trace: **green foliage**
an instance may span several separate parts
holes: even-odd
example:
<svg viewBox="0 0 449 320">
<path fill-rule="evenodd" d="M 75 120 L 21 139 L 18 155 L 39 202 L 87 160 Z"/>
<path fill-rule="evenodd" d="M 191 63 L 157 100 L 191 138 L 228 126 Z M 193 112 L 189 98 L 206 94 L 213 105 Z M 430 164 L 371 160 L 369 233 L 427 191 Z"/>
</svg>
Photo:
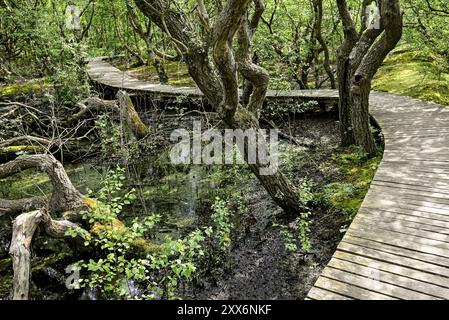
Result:
<svg viewBox="0 0 449 320">
<path fill-rule="evenodd" d="M 299 186 L 300 193 L 301 211 L 298 217 L 289 225 L 274 223 L 272 226 L 280 230 L 280 235 L 284 242 L 284 247 L 286 251 L 292 253 L 296 252 L 300 249 L 304 252 L 309 252 L 311 248 L 310 235 L 311 230 L 310 229 L 312 212 L 309 206 L 315 202 L 316 196 L 312 190 L 312 182 L 308 179 L 302 179 Z"/>
<path fill-rule="evenodd" d="M 148 256 L 149 267 L 154 271 L 162 272 L 162 276 L 158 282 L 150 284 L 150 289 L 153 293 L 147 297 L 152 299 L 156 295 L 161 296 L 165 295 L 169 299 L 175 298 L 175 290 L 181 280 L 191 280 L 197 270 L 197 265 L 199 261 L 205 254 L 203 244 L 206 238 L 206 231 L 197 230 L 188 235 L 185 239 L 174 240 L 169 237 L 167 237 L 161 247 L 162 249 L 158 255 L 152 255 Z"/>
<path fill-rule="evenodd" d="M 55 89 L 56 101 L 62 104 L 71 105 L 75 104 L 88 96 L 90 92 L 90 88 L 87 74 L 84 63 L 85 55 L 85 48 L 81 44 L 75 43 L 63 43 L 62 48 L 58 50 L 62 61 L 62 63 L 54 66 L 53 74 L 50 78 Z"/>
<path fill-rule="evenodd" d="M 231 213 L 226 202 L 220 198 L 216 198 L 215 202 L 212 207 L 213 211 L 211 217 L 214 227 L 214 232 L 219 242 L 220 248 L 223 251 L 227 251 L 227 250 L 231 244 L 231 232 L 233 228 L 233 225 L 230 219 L 231 217 Z"/>
<path fill-rule="evenodd" d="M 311 101 L 301 102 L 296 99 L 292 99 L 289 101 L 284 101 L 281 103 L 272 102 L 268 104 L 266 108 L 264 108 L 263 113 L 264 116 L 270 118 L 283 118 L 291 114 L 300 113 L 304 113 L 308 111 L 312 111 L 317 110 L 318 106 L 318 101 Z"/>
<path fill-rule="evenodd" d="M 231 236 L 233 225 L 231 219 L 234 212 L 244 213 L 246 209 L 242 201 L 238 196 L 232 197 L 232 205 L 228 202 L 217 198 L 212 207 L 211 226 L 195 230 L 183 238 L 177 239 L 167 236 L 158 245 L 158 250 L 148 254 L 141 256 L 135 251 L 136 244 L 149 241 L 157 232 L 161 217 L 155 214 L 135 219 L 127 226 L 118 220 L 125 206 L 131 204 L 136 198 L 134 188 L 125 193 L 125 170 L 119 166 L 116 170 L 109 172 L 102 184 L 102 188 L 96 193 L 96 201 L 91 200 L 90 210 L 82 213 L 85 221 L 91 228 L 89 233 L 80 228 L 68 231 L 68 235 L 74 237 L 83 237 L 85 246 L 95 249 L 95 257 L 85 260 L 79 261 L 77 265 L 81 271 L 82 277 L 79 282 L 80 287 L 96 290 L 103 298 L 112 299 L 158 299 L 163 298 L 172 299 L 176 298 L 176 289 L 181 282 L 193 280 L 207 260 L 214 256 L 212 263 L 221 263 L 226 255 L 231 244 Z M 131 284 L 140 288 L 138 295 L 129 288 Z M 218 247 L 206 245 L 216 243 Z"/>
<path fill-rule="evenodd" d="M 13 5 L 0 7 L 0 28 L 2 32 L 0 43 L 0 65 L 4 66 L 14 74 L 23 77 L 46 77 L 55 89 L 56 102 L 63 104 L 72 104 L 89 94 L 89 86 L 84 64 L 85 54 L 85 47 L 76 41 L 76 35 L 68 29 L 64 30 L 65 17 L 60 16 L 58 11 L 54 12 L 51 1 L 34 2 L 27 0 L 14 1 Z M 29 87 L 23 86 L 19 93 L 24 93 Z M 8 93 L 13 93 L 18 90 L 14 90 Z M 32 91 L 36 86 L 31 86 Z M 57 10 L 61 9 L 57 4 Z"/>
</svg>

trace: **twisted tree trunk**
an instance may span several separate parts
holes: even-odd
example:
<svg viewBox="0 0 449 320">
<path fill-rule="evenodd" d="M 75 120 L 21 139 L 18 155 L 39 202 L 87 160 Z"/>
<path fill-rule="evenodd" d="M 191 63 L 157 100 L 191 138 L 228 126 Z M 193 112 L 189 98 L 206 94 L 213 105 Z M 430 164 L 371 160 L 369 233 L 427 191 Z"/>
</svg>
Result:
<svg viewBox="0 0 449 320">
<path fill-rule="evenodd" d="M 13 286 L 13 299 L 24 300 L 28 298 L 29 289 L 31 254 L 30 248 L 33 237 L 38 227 L 41 227 L 45 234 L 53 238 L 67 240 L 71 246 L 77 249 L 84 248 L 84 238 L 80 236 L 74 238 L 67 235 L 67 231 L 81 227 L 76 223 L 82 220 L 81 213 L 98 205 L 96 201 L 82 195 L 73 185 L 60 162 L 50 155 L 25 155 L 0 166 L 0 179 L 7 177 L 32 168 L 44 171 L 49 177 L 53 187 L 53 192 L 51 196 L 26 199 L 12 200 L 0 199 L 0 215 L 7 214 L 13 216 L 18 215 L 13 222 L 13 234 L 10 248 L 10 252 L 13 262 L 14 277 Z M 159 246 L 143 238 L 137 238 L 132 245 L 137 255 L 147 256 L 159 250 Z M 106 230 L 108 226 L 96 224 L 90 227 L 93 234 Z M 130 231 L 121 221 L 117 220 L 113 223 L 120 228 L 120 232 L 125 233 Z M 53 220 L 51 214 L 64 216 L 61 220 Z M 84 230 L 83 234 L 88 234 L 88 230 Z"/>
<path fill-rule="evenodd" d="M 27 300 L 29 293 L 29 286 L 31 274 L 31 244 L 36 231 L 41 225 L 46 234 L 54 238 L 62 238 L 66 237 L 66 232 L 70 229 L 74 229 L 79 226 L 67 220 L 59 221 L 53 220 L 48 212 L 44 209 L 24 213 L 16 217 L 13 223 L 13 233 L 9 252 L 12 258 L 14 275 L 13 280 L 13 300 Z M 80 243 L 83 239 L 75 239 Z"/>
<path fill-rule="evenodd" d="M 132 5 L 127 1 L 126 3 L 128 16 L 129 16 L 131 24 L 134 30 L 138 35 L 145 43 L 147 50 L 149 61 L 153 66 L 158 74 L 159 80 L 161 84 L 167 84 L 169 80 L 164 67 L 158 58 L 156 53 L 154 47 L 152 40 L 152 26 L 151 19 L 149 19 L 145 30 L 140 23 Z"/>
<path fill-rule="evenodd" d="M 380 11 L 380 26 L 368 27 L 366 9 L 371 4 L 373 0 L 364 0 L 362 6 L 363 17 L 361 21 L 361 31 L 357 32 L 345 0 L 337 0 L 338 9 L 344 28 L 345 39 L 338 51 L 338 72 L 340 99 L 340 115 L 342 144 L 347 145 L 354 142 L 363 148 L 369 155 L 374 156 L 377 152 L 374 138 L 370 129 L 369 106 L 369 96 L 371 89 L 371 83 L 374 76 L 389 52 L 393 50 L 402 37 L 402 30 L 403 24 L 399 0 L 378 0 Z"/>
<path fill-rule="evenodd" d="M 209 101 L 215 108 L 228 128 L 235 129 L 259 129 L 259 118 L 267 90 L 269 78 L 267 71 L 253 63 L 252 54 L 252 39 L 264 9 L 263 0 L 228 0 L 216 8 L 219 13 L 212 20 L 205 16 L 204 10 L 197 10 L 205 35 L 195 36 L 197 30 L 188 15 L 169 5 L 167 0 L 155 0 L 150 2 L 143 0 L 134 0 L 138 8 L 172 39 L 173 43 L 183 55 L 188 66 L 190 74 Z M 288 213 L 295 214 L 299 212 L 301 206 L 298 192 L 281 172 L 277 171 L 273 175 L 265 176 L 260 174 L 263 165 L 259 161 L 255 164 L 247 164 L 276 203 Z M 242 75 L 248 84 L 244 99 L 240 100 L 238 81 L 238 72 Z M 233 42 L 238 33 L 238 52 L 234 55 Z M 254 4 L 254 11 L 250 20 L 248 16 L 249 4 Z M 212 52 L 213 61 L 210 61 L 208 52 Z M 242 154 L 247 161 L 247 154 L 245 149 Z M 214 20 L 213 26 L 208 25 Z M 238 102 L 244 102 L 244 107 Z"/>
</svg>

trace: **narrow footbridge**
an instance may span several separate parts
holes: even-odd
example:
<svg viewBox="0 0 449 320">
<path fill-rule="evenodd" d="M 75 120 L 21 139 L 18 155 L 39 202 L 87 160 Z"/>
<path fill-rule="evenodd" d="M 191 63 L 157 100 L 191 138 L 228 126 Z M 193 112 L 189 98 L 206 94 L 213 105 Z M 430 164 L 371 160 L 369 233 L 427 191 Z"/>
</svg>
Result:
<svg viewBox="0 0 449 320">
<path fill-rule="evenodd" d="M 449 107 L 400 96 L 376 92 L 371 95 L 371 113 L 381 127 L 385 138 L 385 154 L 360 210 L 343 238 L 331 260 L 308 294 L 308 299 L 314 300 L 333 299 L 449 299 Z M 155 96 L 171 96 L 202 97 L 201 91 L 194 88 L 181 88 L 154 84 L 136 79 L 112 66 L 102 57 L 90 61 L 88 68 L 91 79 L 106 87 L 144 93 Z M 330 90 L 312 91 L 270 91 L 266 99 L 296 99 L 324 101 L 338 101 L 337 92 Z"/>
</svg>

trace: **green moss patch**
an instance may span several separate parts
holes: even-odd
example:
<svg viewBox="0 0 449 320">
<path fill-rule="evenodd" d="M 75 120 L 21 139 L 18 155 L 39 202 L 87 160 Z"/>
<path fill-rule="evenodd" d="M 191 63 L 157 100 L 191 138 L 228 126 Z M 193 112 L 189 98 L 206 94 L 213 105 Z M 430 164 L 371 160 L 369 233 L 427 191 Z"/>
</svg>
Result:
<svg viewBox="0 0 449 320">
<path fill-rule="evenodd" d="M 8 84 L 0 86 L 0 97 L 9 97 L 21 95 L 26 95 L 37 92 L 42 92 L 49 89 L 50 85 L 46 79 L 34 79 L 27 81 L 18 83 Z"/>
<path fill-rule="evenodd" d="M 381 159 L 380 155 L 374 158 L 368 158 L 366 154 L 358 147 L 350 147 L 348 148 L 342 148 L 337 150 L 337 154 L 331 159 L 329 164 L 338 168 L 338 174 L 340 177 L 340 181 L 331 183 L 324 187 L 321 196 L 323 201 L 328 205 L 335 210 L 343 212 L 350 222 L 358 211 L 369 189 L 371 182 L 380 163 Z"/>
<path fill-rule="evenodd" d="M 406 48 L 401 48 L 394 51 L 386 60 L 373 80 L 373 89 L 376 90 L 402 95 L 434 102 L 440 104 L 449 105 L 449 74 L 439 66 L 436 60 L 437 58 L 430 55 L 425 55 L 420 52 L 414 52 Z"/>
</svg>

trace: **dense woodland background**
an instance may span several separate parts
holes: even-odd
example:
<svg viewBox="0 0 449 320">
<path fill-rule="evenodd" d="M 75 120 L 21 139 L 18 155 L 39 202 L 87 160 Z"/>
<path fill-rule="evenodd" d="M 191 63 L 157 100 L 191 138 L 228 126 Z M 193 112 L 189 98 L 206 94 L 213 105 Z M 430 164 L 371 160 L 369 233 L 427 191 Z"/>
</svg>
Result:
<svg viewBox="0 0 449 320">
<path fill-rule="evenodd" d="M 382 155 L 382 136 L 369 114 L 368 96 L 372 89 L 449 105 L 449 5 L 446 0 L 378 0 L 380 27 L 370 29 L 366 13 L 373 1 L 359 0 L 144 0 L 126 1 L 0 0 L 0 245 L 0 298 L 90 299 L 255 298 L 303 298 L 359 208 Z M 283 142 L 281 171 L 270 177 L 258 175 L 259 165 L 172 168 L 167 159 L 169 130 L 188 126 L 197 118 L 217 128 L 281 128 Z M 87 73 L 88 60 L 99 56 L 139 79 L 175 86 L 197 86 L 204 94 L 207 102 L 189 101 L 181 96 L 175 101 L 145 99 L 122 91 L 113 95 L 91 81 Z M 338 89 L 339 105 L 329 106 L 293 101 L 282 104 L 265 104 L 265 96 L 268 89 L 279 90 Z M 76 283 L 76 288 L 66 289 L 66 266 L 79 267 L 82 281 Z M 250 274 L 262 271 L 267 275 L 255 280 Z"/>
</svg>

